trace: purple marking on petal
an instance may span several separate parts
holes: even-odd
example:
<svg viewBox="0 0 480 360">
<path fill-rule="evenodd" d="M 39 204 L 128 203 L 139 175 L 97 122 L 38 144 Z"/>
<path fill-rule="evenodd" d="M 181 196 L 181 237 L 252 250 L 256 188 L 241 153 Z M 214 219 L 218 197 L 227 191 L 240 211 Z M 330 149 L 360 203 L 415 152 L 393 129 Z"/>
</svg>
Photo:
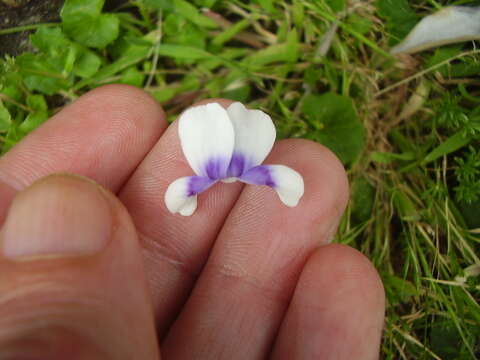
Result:
<svg viewBox="0 0 480 360">
<path fill-rule="evenodd" d="M 248 169 L 246 166 L 246 159 L 244 155 L 238 153 L 234 153 L 232 156 L 229 167 L 227 171 L 227 176 L 230 177 L 239 177 Z"/>
<path fill-rule="evenodd" d="M 189 179 L 187 187 L 187 196 L 191 196 L 196 195 L 204 191 L 214 184 L 217 181 L 207 178 L 208 177 L 197 176 L 193 176 L 189 178 Z"/>
<path fill-rule="evenodd" d="M 217 180 L 225 178 L 226 176 L 227 171 L 229 163 L 229 159 L 225 158 L 212 158 L 210 159 L 209 159 L 205 167 L 205 173 L 208 178 L 212 180 Z"/>
<path fill-rule="evenodd" d="M 275 187 L 276 183 L 272 177 L 272 173 L 269 167 L 265 165 L 260 165 L 250 169 L 242 175 L 239 179 L 244 182 L 249 184 L 262 185 L 266 185 L 271 187 Z"/>
</svg>

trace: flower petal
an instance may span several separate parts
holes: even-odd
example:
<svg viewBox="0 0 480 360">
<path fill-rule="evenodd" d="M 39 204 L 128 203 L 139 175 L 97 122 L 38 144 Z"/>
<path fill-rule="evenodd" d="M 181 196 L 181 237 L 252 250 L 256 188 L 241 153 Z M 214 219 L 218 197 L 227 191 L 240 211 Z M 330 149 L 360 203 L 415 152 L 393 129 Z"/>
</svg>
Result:
<svg viewBox="0 0 480 360">
<path fill-rule="evenodd" d="M 456 6 L 451 6 L 444 8 L 437 12 L 422 19 L 401 43 L 391 49 L 391 54 L 409 53 L 413 53 L 438 46 L 478 39 L 480 39 L 480 7 Z"/>
<path fill-rule="evenodd" d="M 269 186 L 275 189 L 281 200 L 286 205 L 292 207 L 296 206 L 304 193 L 304 182 L 302 176 L 294 170 L 284 165 L 264 165 L 260 166 L 257 166 L 249 170 L 240 177 L 239 180 L 248 184 L 265 185 Z"/>
<path fill-rule="evenodd" d="M 187 110 L 180 116 L 179 123 L 179 135 L 183 152 L 187 160 L 191 167 L 197 175 L 216 180 L 225 177 L 232 156 L 234 145 L 234 129 L 230 120 L 227 112 L 222 106 L 217 103 L 208 103 L 210 104 L 196 106 Z"/>
<path fill-rule="evenodd" d="M 262 163 L 272 148 L 275 140 L 276 134 L 274 125 L 269 115 L 259 110 L 249 110 L 242 103 L 236 102 L 227 107 L 227 111 L 234 128 L 235 138 L 234 152 L 230 164 L 228 172 L 228 177 L 237 177 L 241 175 L 249 169 Z"/>
<path fill-rule="evenodd" d="M 165 194 L 165 203 L 168 209 L 172 213 L 179 213 L 184 216 L 189 216 L 193 214 L 197 206 L 197 195 L 212 186 L 216 181 L 206 177 L 192 176 L 190 177 L 183 177 L 176 180 L 169 185 Z"/>
</svg>

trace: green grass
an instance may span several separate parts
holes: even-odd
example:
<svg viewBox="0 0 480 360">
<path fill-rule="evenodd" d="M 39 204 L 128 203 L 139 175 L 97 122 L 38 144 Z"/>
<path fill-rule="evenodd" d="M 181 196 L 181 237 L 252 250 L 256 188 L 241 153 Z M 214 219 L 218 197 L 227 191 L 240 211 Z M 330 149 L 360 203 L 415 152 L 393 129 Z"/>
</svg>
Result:
<svg viewBox="0 0 480 360">
<path fill-rule="evenodd" d="M 355 1 L 331 0 L 252 1 L 222 0 L 171 1 L 161 0 L 131 1 L 108 16 L 93 7 L 87 15 L 78 13 L 76 7 L 84 0 L 72 0 L 62 14 L 63 23 L 38 26 L 32 41 L 38 52 L 0 61 L 0 129 L 4 152 L 66 103 L 95 87 L 106 83 L 120 82 L 142 87 L 163 104 L 170 120 L 194 101 L 209 97 L 228 97 L 265 110 L 274 117 L 280 137 L 301 137 L 321 142 L 332 148 L 346 164 L 352 185 L 352 199 L 341 224 L 337 240 L 359 249 L 370 258 L 382 275 L 388 299 L 382 355 L 386 359 L 472 359 L 480 353 L 480 150 L 480 61 L 479 51 L 470 43 L 444 47 L 412 56 L 392 58 L 388 49 L 405 35 L 420 18 L 446 5 L 469 4 L 465 1 L 402 0 Z M 84 36 L 86 23 L 99 35 L 93 40 Z M 1 30 L 0 35 L 24 28 Z M 86 3 L 102 6 L 101 0 Z M 61 44 L 60 51 L 51 46 Z"/>
</svg>

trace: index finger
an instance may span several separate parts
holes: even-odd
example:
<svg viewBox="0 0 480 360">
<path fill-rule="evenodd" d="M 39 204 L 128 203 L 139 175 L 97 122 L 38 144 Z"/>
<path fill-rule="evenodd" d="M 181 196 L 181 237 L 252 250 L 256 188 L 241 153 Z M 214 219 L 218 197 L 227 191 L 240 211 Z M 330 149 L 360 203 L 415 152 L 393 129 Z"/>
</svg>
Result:
<svg viewBox="0 0 480 360">
<path fill-rule="evenodd" d="M 0 159 L 0 219 L 14 194 L 43 176 L 58 172 L 70 172 L 89 177 L 114 192 L 118 190 L 145 156 L 167 126 L 162 109 L 157 102 L 142 90 L 127 85 L 108 85 L 96 89 L 86 94 L 73 103 L 67 106 L 43 125 L 30 134 Z"/>
</svg>

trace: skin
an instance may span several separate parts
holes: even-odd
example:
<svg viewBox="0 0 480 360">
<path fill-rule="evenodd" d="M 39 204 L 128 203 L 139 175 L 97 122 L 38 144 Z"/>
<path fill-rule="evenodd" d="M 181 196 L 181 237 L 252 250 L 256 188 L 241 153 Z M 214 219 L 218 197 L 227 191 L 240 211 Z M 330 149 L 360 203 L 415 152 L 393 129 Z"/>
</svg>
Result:
<svg viewBox="0 0 480 360">
<path fill-rule="evenodd" d="M 180 149 L 176 122 L 167 128 L 163 111 L 157 103 L 141 90 L 123 85 L 110 85 L 93 90 L 65 108 L 0 159 L 0 216 L 4 224 L 0 236 L 0 359 L 78 359 L 361 359 L 377 359 L 384 316 L 384 290 L 376 270 L 361 253 L 345 245 L 329 244 L 348 201 L 348 181 L 342 165 L 330 151 L 321 145 L 303 140 L 279 140 L 265 163 L 287 165 L 301 173 L 305 181 L 305 196 L 296 208 L 285 207 L 270 188 L 221 183 L 200 195 L 197 212 L 188 218 L 170 214 L 164 204 L 164 194 L 169 183 L 179 177 L 193 174 Z M 12 257 L 12 238 L 34 254 Z M 30 248 L 46 244 L 52 249 L 38 253 Z M 100 244 L 94 240 L 103 228 L 106 234 Z M 229 104 L 227 100 L 211 99 L 225 106 Z"/>
</svg>

